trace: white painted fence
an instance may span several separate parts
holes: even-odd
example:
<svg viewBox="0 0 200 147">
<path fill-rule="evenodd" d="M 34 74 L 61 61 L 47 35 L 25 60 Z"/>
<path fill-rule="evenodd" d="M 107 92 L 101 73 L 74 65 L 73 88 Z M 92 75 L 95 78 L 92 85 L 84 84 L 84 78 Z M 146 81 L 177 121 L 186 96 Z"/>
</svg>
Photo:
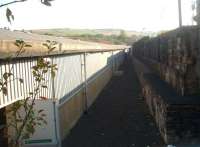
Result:
<svg viewBox="0 0 200 147">
<path fill-rule="evenodd" d="M 116 50 L 111 51 L 100 51 L 91 53 L 87 53 L 67 54 L 48 56 L 44 57 L 51 61 L 55 64 L 57 64 L 58 70 L 55 78 L 53 82 L 52 78 L 50 73 L 45 77 L 47 81 L 48 89 L 43 89 L 40 94 L 41 96 L 45 96 L 50 99 L 54 98 L 58 100 L 62 103 L 62 101 L 67 99 L 71 94 L 83 85 L 85 81 L 89 81 L 93 77 L 99 72 L 108 66 L 112 66 L 113 69 L 117 69 L 117 68 L 122 62 L 124 58 L 124 54 L 125 54 L 124 50 Z M 5 72 L 10 72 L 14 75 L 9 79 L 8 88 L 8 95 L 6 96 L 0 92 L 0 108 L 4 107 L 28 96 L 28 93 L 33 91 L 34 86 L 34 82 L 32 74 L 32 69 L 30 68 L 36 64 L 37 57 L 26 57 L 22 58 L 19 58 L 9 62 L 9 63 L 5 60 L 1 59 L 0 64 L 0 79 Z M 21 78 L 25 80 L 23 84 L 14 78 Z"/>
</svg>

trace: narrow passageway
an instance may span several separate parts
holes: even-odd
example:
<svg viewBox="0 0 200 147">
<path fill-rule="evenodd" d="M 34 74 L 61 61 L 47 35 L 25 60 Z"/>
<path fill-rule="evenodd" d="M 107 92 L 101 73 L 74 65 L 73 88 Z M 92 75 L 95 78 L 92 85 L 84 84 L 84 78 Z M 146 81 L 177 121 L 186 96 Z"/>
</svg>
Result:
<svg viewBox="0 0 200 147">
<path fill-rule="evenodd" d="M 99 96 L 96 101 L 91 107 L 86 115 L 83 115 L 75 127 L 71 131 L 67 138 L 63 142 L 63 147 L 163 147 L 163 142 L 157 129 L 148 111 L 147 105 L 144 102 L 140 95 L 141 89 L 132 64 L 126 61 L 120 68 L 125 72 L 122 76 L 113 77 L 109 84 L 105 88 Z"/>
</svg>

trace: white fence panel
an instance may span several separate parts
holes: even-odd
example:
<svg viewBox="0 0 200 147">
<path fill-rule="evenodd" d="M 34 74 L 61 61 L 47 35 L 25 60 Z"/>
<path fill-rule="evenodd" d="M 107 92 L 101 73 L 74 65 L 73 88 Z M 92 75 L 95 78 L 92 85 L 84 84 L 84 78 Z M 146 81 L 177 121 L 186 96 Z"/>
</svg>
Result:
<svg viewBox="0 0 200 147">
<path fill-rule="evenodd" d="M 74 55 L 64 55 L 52 56 L 44 59 L 54 62 L 52 64 L 57 64 L 58 70 L 56 73 L 55 79 L 53 80 L 50 72 L 45 75 L 46 82 L 48 89 L 41 89 L 39 96 L 44 96 L 50 99 L 55 98 L 62 101 L 69 98 L 71 94 L 84 87 L 85 75 L 87 80 L 89 80 L 94 77 L 99 75 L 97 74 L 107 67 L 112 67 L 113 70 L 116 70 L 123 61 L 125 56 L 125 51 L 107 51 L 109 52 L 89 53 L 85 53 L 87 54 L 82 53 Z M 32 67 L 36 64 L 37 58 L 25 59 L 20 59 L 20 58 L 8 63 L 4 61 L 4 62 L 0 63 L 0 76 L 2 79 L 4 72 L 10 72 L 14 75 L 9 79 L 8 88 L 8 95 L 6 96 L 0 92 L 0 108 L 1 108 L 14 102 L 22 99 L 28 96 L 29 92 L 33 92 L 34 88 L 37 83 L 34 82 L 34 78 L 32 74 Z M 23 79 L 24 83 L 23 84 L 19 82 L 19 79 Z M 86 73 L 84 73 L 84 66 L 86 66 Z M 85 64 L 84 61 L 84 54 L 85 56 Z"/>
<path fill-rule="evenodd" d="M 10 104 L 16 101 L 21 100 L 31 95 L 29 95 L 30 92 L 34 92 L 34 88 L 36 88 L 37 83 L 34 82 L 34 78 L 32 72 L 32 68 L 35 64 L 36 66 L 36 59 L 20 59 L 16 61 L 7 62 L 3 62 L 0 66 L 0 76 L 4 83 L 3 76 L 3 74 L 6 73 L 10 73 L 14 74 L 8 79 L 7 89 L 8 91 L 7 95 L 4 95 L 1 91 L 0 94 L 0 108 L 1 108 Z M 44 96 L 48 98 L 52 98 L 51 92 L 52 90 L 51 78 L 51 74 L 50 72 L 46 74 L 45 78 L 47 83 L 48 89 L 46 89 L 42 88 L 40 92 L 37 96 L 36 99 L 38 99 L 41 97 L 39 96 Z M 19 79 L 23 79 L 23 83 L 19 81 L 21 80 Z"/>
<path fill-rule="evenodd" d="M 98 72 L 107 66 L 109 66 L 110 62 L 109 59 L 111 58 L 112 54 L 111 52 L 105 52 L 103 53 L 87 54 L 86 59 L 86 66 L 87 76 L 87 80 L 97 73 Z"/>
<path fill-rule="evenodd" d="M 73 90 L 75 89 L 82 84 L 81 66 L 81 56 L 79 55 L 72 55 L 70 56 L 53 57 L 55 58 L 53 60 L 54 64 L 57 64 L 58 70 L 56 74 L 55 81 L 55 97 L 59 99 L 64 97 L 68 94 Z"/>
</svg>

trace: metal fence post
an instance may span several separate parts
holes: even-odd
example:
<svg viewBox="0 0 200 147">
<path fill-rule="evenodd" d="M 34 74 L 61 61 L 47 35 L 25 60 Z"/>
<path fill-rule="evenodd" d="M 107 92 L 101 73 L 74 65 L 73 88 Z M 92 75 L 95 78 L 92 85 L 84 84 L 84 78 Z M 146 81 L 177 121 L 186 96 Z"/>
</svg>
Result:
<svg viewBox="0 0 200 147">
<path fill-rule="evenodd" d="M 55 135 L 58 147 L 61 147 L 60 134 L 59 119 L 59 113 L 58 106 L 57 102 L 58 103 L 56 99 L 55 92 L 55 81 L 54 77 L 51 76 L 52 88 L 52 93 L 53 105 L 54 119 L 55 127 L 54 125 L 55 129 Z M 52 66 L 54 64 L 53 59 L 53 58 L 52 56 L 51 62 Z"/>
<path fill-rule="evenodd" d="M 115 60 L 113 50 L 112 52 L 112 74 L 114 74 L 115 68 Z"/>
<path fill-rule="evenodd" d="M 84 59 L 83 63 L 84 69 L 84 96 L 85 100 L 84 98 L 85 102 L 85 113 L 87 113 L 88 107 L 88 101 L 87 88 L 88 83 L 87 82 L 87 71 L 86 58 L 87 55 L 85 51 L 84 54 Z"/>
</svg>

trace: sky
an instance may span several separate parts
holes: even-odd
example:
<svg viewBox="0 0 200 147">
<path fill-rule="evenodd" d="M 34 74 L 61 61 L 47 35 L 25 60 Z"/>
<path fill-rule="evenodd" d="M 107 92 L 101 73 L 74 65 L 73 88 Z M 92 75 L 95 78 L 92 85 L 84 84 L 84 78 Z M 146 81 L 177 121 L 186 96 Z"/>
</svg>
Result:
<svg viewBox="0 0 200 147">
<path fill-rule="evenodd" d="M 11 26 L 6 20 L 5 13 L 6 7 L 0 9 L 0 27 L 8 26 L 12 29 L 35 29 L 54 28 L 58 28 L 97 29 L 101 29 L 108 28 L 129 30 L 142 31 L 160 31 L 173 29 L 178 27 L 178 0 L 57 0 L 53 1 L 51 8 L 40 4 L 40 0 L 28 0 L 27 2 L 10 5 L 9 8 L 14 12 L 15 19 Z M 193 0 L 182 0 L 183 22 L 184 25 L 192 25 L 192 15 L 191 4 Z M 0 4 L 11 1 L 12 0 L 1 0 Z"/>
</svg>

